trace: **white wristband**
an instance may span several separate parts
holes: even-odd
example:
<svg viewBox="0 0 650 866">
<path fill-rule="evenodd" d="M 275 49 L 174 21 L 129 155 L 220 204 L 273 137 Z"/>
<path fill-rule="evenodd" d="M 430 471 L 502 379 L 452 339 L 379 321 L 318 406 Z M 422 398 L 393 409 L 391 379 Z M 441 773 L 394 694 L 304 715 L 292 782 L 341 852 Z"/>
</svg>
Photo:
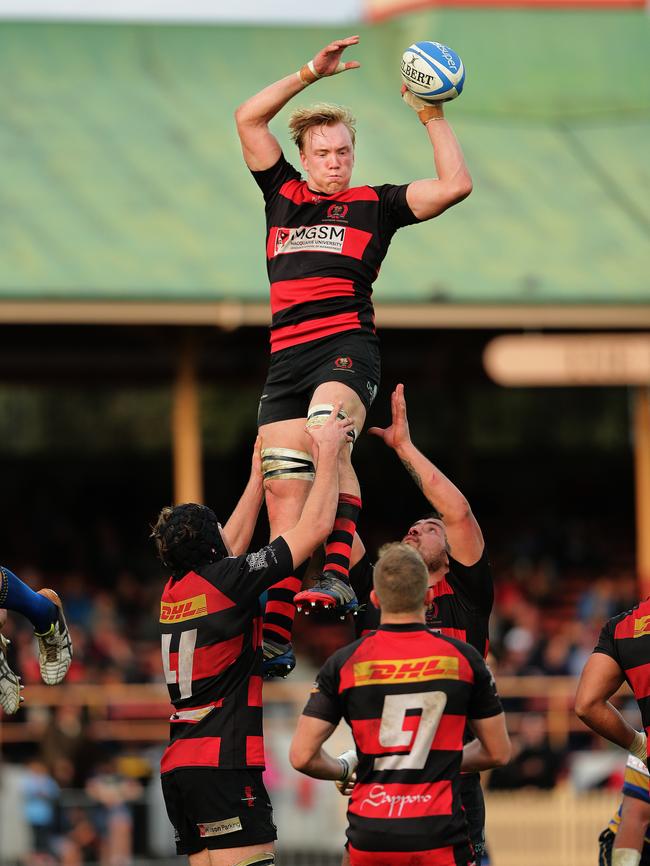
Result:
<svg viewBox="0 0 650 866">
<path fill-rule="evenodd" d="M 636 757 L 647 765 L 648 761 L 647 750 L 647 738 L 644 732 L 635 731 L 634 737 L 629 747 L 629 751 Z"/>
<path fill-rule="evenodd" d="M 355 750 L 349 750 L 338 756 L 338 761 L 340 762 L 342 771 L 341 776 L 338 781 L 343 783 L 348 781 L 357 768 L 358 762 L 358 757 Z"/>
<path fill-rule="evenodd" d="M 310 60 L 307 65 L 309 69 L 316 78 L 316 79 L 320 79 L 322 76 L 315 69 L 314 65 L 313 60 Z M 346 64 L 341 61 L 336 68 L 330 75 L 334 75 L 343 72 L 346 68 Z"/>
<path fill-rule="evenodd" d="M 316 78 L 316 79 L 320 79 L 322 77 L 315 69 L 313 61 L 314 60 L 310 60 L 307 65 L 309 69 Z"/>
</svg>

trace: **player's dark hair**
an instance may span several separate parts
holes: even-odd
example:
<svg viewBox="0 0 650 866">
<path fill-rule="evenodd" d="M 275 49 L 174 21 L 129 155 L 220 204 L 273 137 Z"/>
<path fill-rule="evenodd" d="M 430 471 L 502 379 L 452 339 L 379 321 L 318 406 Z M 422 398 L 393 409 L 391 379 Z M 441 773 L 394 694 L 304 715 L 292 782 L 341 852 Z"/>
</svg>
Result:
<svg viewBox="0 0 650 866">
<path fill-rule="evenodd" d="M 432 507 L 431 511 L 426 513 L 420 517 L 415 521 L 414 520 L 412 524 L 421 520 L 433 520 L 431 519 L 439 520 L 443 520 L 441 513 L 436 509 Z"/>
<path fill-rule="evenodd" d="M 417 612 L 423 606 L 429 578 L 427 568 L 420 554 L 409 545 L 401 543 L 394 543 L 383 546 L 380 550 L 378 560 L 374 568 L 373 585 L 383 611 L 390 614 Z"/>
<path fill-rule="evenodd" d="M 186 503 L 175 506 L 167 506 L 162 509 L 150 535 L 154 539 L 158 555 L 165 566 L 171 569 L 173 578 L 178 578 L 189 572 L 228 556 L 228 552 L 220 533 L 217 518 L 214 512 L 206 506 L 193 503 Z"/>
</svg>

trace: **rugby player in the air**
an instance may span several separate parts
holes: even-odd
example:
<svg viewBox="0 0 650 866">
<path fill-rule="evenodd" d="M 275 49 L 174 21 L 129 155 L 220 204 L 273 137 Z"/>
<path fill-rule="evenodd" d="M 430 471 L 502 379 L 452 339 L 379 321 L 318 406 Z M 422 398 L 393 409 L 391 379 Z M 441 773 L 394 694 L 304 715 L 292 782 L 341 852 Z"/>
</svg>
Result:
<svg viewBox="0 0 650 866">
<path fill-rule="evenodd" d="M 431 219 L 468 196 L 473 186 L 462 153 L 440 105 L 427 105 L 407 92 L 403 98 L 418 114 L 431 143 L 437 177 L 401 185 L 351 186 L 355 141 L 355 120 L 347 109 L 325 103 L 295 110 L 288 122 L 305 178 L 286 159 L 268 123 L 290 100 L 319 79 L 360 66 L 356 61 L 342 62 L 343 51 L 360 40 L 355 36 L 330 43 L 299 71 L 274 82 L 242 104 L 235 113 L 244 159 L 264 195 L 267 226 L 266 253 L 271 295 L 271 363 L 259 406 L 259 428 L 263 439 L 266 498 L 272 537 L 294 525 L 306 497 L 313 470 L 305 423 L 320 424 L 335 402 L 341 401 L 343 414 L 352 418 L 358 435 L 380 383 L 380 359 L 371 298 L 372 286 L 394 233 L 401 227 Z M 349 582 L 349 539 L 353 533 L 361 503 L 358 496 L 341 501 L 337 529 L 327 545 L 322 579 L 297 597 L 306 604 L 328 605 L 344 611 L 355 610 L 357 603 Z M 277 592 L 271 589 L 265 627 L 268 660 L 278 654 L 282 667 L 291 653 L 292 599 L 301 588 L 303 573 L 298 573 Z"/>
<path fill-rule="evenodd" d="M 0 566 L 0 704 L 6 714 L 15 714 L 22 702 L 20 677 L 10 668 L 7 655 L 8 640 L 1 632 L 7 618 L 7 609 L 21 613 L 32 623 L 37 641 L 40 673 L 44 682 L 49 685 L 59 684 L 64 678 L 72 661 L 72 643 L 66 623 L 60 598 L 54 590 L 45 588 L 35 592 L 6 567 Z"/>
<path fill-rule="evenodd" d="M 321 544 L 333 526 L 340 489 L 358 494 L 356 478 L 348 474 L 349 460 L 340 460 L 340 454 L 349 450 L 352 419 L 337 419 L 338 403 L 324 425 L 310 430 L 317 465 L 314 482 L 297 523 L 259 551 L 245 555 L 263 499 L 259 438 L 256 446 L 251 477 L 237 508 L 222 530 L 211 508 L 190 503 L 163 509 L 152 533 L 161 560 L 172 572 L 162 594 L 160 621 L 163 667 L 172 705 L 170 742 L 161 760 L 162 787 L 169 818 L 175 829 L 178 853 L 189 855 L 191 866 L 266 866 L 273 863 L 276 834 L 270 802 L 262 780 L 264 761 L 262 721 L 262 648 L 260 595 L 271 585 L 291 574 Z"/>
<path fill-rule="evenodd" d="M 431 597 L 426 610 L 426 625 L 446 635 L 466 641 L 483 656 L 487 654 L 489 620 L 494 598 L 493 581 L 482 532 L 467 500 L 458 488 L 429 460 L 414 445 L 410 436 L 403 385 L 398 384 L 391 397 L 392 421 L 388 428 L 371 428 L 368 432 L 378 436 L 394 450 L 417 485 L 435 510 L 435 514 L 422 518 L 413 524 L 402 541 L 417 550 L 427 567 Z M 371 601 L 372 565 L 357 535 L 353 551 L 352 584 L 363 607 L 355 620 L 358 635 L 365 634 L 379 625 L 379 611 Z M 466 773 L 461 779 L 461 795 L 478 864 L 485 848 L 485 807 L 479 774 Z"/>
<path fill-rule="evenodd" d="M 384 549 L 375 567 L 373 601 L 381 608 L 380 628 L 336 652 L 322 667 L 293 739 L 290 756 L 293 767 L 313 777 L 345 782 L 356 768 L 349 752 L 336 759 L 322 748 L 343 717 L 350 723 L 358 757 L 355 782 L 348 810 L 348 852 L 351 866 L 395 866 L 418 863 L 422 866 L 469 866 L 475 862 L 460 794 L 460 770 L 477 771 L 506 764 L 511 752 L 503 711 L 490 673 L 478 651 L 467 644 L 426 627 L 425 608 L 432 596 L 427 569 L 419 554 L 410 545 L 395 543 Z M 468 721 L 477 738 L 464 747 L 465 726 Z"/>
</svg>

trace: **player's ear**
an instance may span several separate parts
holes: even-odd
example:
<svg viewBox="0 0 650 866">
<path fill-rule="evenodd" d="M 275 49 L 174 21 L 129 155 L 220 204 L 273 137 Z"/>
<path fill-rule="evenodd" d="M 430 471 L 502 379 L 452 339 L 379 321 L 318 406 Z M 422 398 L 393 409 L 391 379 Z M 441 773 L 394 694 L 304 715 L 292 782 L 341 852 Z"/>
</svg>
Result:
<svg viewBox="0 0 650 866">
<path fill-rule="evenodd" d="M 372 589 L 370 593 L 370 598 L 371 602 L 376 608 L 380 608 L 380 604 L 379 599 L 374 589 Z"/>
<path fill-rule="evenodd" d="M 426 590 L 424 600 L 425 606 L 430 606 L 433 602 L 435 597 L 434 594 L 434 587 L 431 586 Z"/>
</svg>

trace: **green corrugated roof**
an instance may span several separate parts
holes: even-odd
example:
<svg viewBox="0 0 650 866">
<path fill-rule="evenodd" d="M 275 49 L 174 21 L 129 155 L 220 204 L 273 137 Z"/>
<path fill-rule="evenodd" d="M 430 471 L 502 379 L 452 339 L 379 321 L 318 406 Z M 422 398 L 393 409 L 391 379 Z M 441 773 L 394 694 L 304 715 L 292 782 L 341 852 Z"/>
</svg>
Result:
<svg viewBox="0 0 650 866">
<path fill-rule="evenodd" d="M 324 29 L 1 23 L 0 28 L 0 298 L 264 299 L 267 293 L 263 251 L 263 210 L 259 193 L 243 165 L 232 117 L 235 106 L 265 83 L 296 68 L 336 34 Z M 456 302 L 650 301 L 650 23 L 646 13 L 442 10 L 418 14 L 362 30 L 362 44 L 349 56 L 361 59 L 363 69 L 319 83 L 294 102 L 326 99 L 350 104 L 359 119 L 356 183 L 404 182 L 427 175 L 432 159 L 426 135 L 398 98 L 400 52 L 416 38 L 437 38 L 459 50 L 468 70 L 466 91 L 447 111 L 462 142 L 476 185 L 469 200 L 433 222 L 398 232 L 375 288 L 381 299 L 422 301 L 433 297 Z M 284 132 L 287 110 L 273 124 L 291 158 L 294 154 Z"/>
</svg>

